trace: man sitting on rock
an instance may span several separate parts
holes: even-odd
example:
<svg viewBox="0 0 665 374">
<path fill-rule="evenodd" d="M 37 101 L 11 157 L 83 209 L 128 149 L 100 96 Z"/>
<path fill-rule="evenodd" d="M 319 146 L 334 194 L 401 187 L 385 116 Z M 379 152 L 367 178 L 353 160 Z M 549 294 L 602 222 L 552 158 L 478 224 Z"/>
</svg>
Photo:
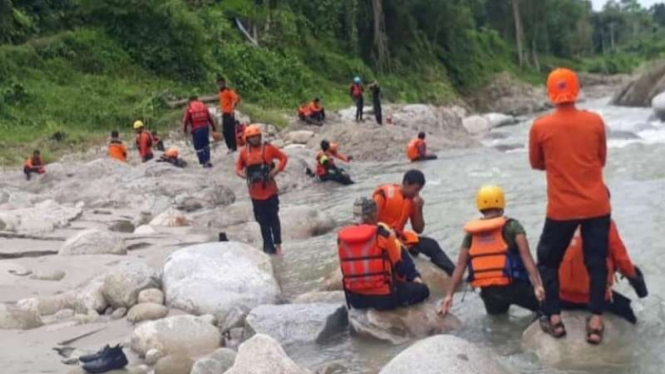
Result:
<svg viewBox="0 0 665 374">
<path fill-rule="evenodd" d="M 401 185 L 395 184 L 388 184 L 380 186 L 373 192 L 373 198 L 378 208 L 378 220 L 388 225 L 396 234 L 400 240 L 409 250 L 412 255 L 416 256 L 421 253 L 429 257 L 433 263 L 450 276 L 454 270 L 454 265 L 439 245 L 437 241 L 431 238 L 419 235 L 424 231 L 425 225 L 423 213 L 424 201 L 419 194 L 425 184 L 425 176 L 420 170 L 411 170 L 406 172 Z M 413 231 L 405 230 L 406 223 L 410 221 Z"/>
<path fill-rule="evenodd" d="M 178 149 L 174 148 L 170 148 L 164 152 L 156 162 L 165 162 L 169 163 L 174 166 L 181 168 L 187 167 L 187 162 L 179 157 L 179 153 Z"/>
<path fill-rule="evenodd" d="M 452 278 L 452 284 L 440 307 L 440 313 L 447 314 L 453 303 L 453 294 L 468 267 L 469 271 L 469 281 L 472 287 L 481 289 L 480 294 L 489 315 L 506 314 L 512 304 L 536 312 L 540 309 L 540 303 L 545 296 L 541 279 L 530 251 L 524 228 L 517 220 L 504 216 L 505 198 L 502 190 L 495 186 L 486 186 L 479 190 L 476 198 L 477 206 L 483 216 L 481 219 L 470 222 L 465 227 L 466 236 L 459 253 L 457 266 Z"/>
<path fill-rule="evenodd" d="M 45 172 L 44 163 L 40 155 L 40 150 L 35 150 L 32 156 L 25 161 L 24 166 L 24 173 L 27 180 L 31 180 L 31 173 L 44 174 Z"/>
<path fill-rule="evenodd" d="M 424 161 L 429 160 L 433 160 L 437 159 L 437 156 L 433 154 L 428 154 L 427 149 L 426 140 L 425 142 L 426 135 L 424 132 L 420 132 L 417 137 L 410 142 L 407 147 L 407 156 L 411 162 Z"/>
<path fill-rule="evenodd" d="M 377 222 L 377 207 L 375 202 L 368 198 L 359 198 L 354 203 L 354 217 L 358 220 L 359 224 L 343 228 L 338 234 L 338 251 L 343 278 L 343 286 L 349 307 L 360 309 L 373 308 L 379 310 L 389 310 L 420 303 L 429 297 L 429 288 L 421 281 L 420 276 L 412 260 L 403 248 L 392 230 L 387 225 Z"/>
<path fill-rule="evenodd" d="M 639 297 L 644 299 L 648 294 L 647 287 L 640 269 L 633 264 L 616 227 L 616 223 L 612 220 L 609 233 L 608 256 L 608 277 L 607 281 L 606 310 L 625 319 L 631 323 L 635 324 L 637 319 L 631 306 L 631 299 L 611 289 L 614 282 L 615 270 L 627 278 Z M 589 286 L 589 276 L 584 262 L 583 243 L 579 226 L 559 268 L 560 292 L 561 305 L 563 309 L 569 309 L 586 310 L 589 302 L 590 293 Z"/>
<path fill-rule="evenodd" d="M 339 152 L 338 145 L 325 140 L 321 141 L 321 150 L 316 157 L 316 177 L 322 181 L 334 181 L 344 185 L 350 185 L 354 183 L 344 169 L 339 168 L 335 165 L 334 158 L 336 158 L 347 163 L 352 160 L 352 156 L 347 156 Z"/>
<path fill-rule="evenodd" d="M 298 110 L 299 119 L 309 124 L 321 126 L 325 120 L 325 110 L 320 102 L 320 98 L 316 97 L 312 102 L 302 105 Z"/>
</svg>

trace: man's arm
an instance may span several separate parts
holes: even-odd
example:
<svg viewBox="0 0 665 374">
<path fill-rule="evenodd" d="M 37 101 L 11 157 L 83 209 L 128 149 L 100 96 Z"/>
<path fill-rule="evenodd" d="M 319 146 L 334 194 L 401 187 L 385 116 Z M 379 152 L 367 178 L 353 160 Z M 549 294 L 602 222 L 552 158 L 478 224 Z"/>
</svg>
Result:
<svg viewBox="0 0 665 374">
<path fill-rule="evenodd" d="M 283 152 L 277 148 L 271 145 L 270 145 L 268 150 L 270 151 L 270 155 L 269 153 L 271 159 L 276 159 L 280 162 L 275 170 L 277 174 L 285 170 L 288 160 L 288 156 Z"/>
<path fill-rule="evenodd" d="M 410 217 L 411 225 L 413 229 L 416 233 L 420 234 L 424 231 L 425 227 L 425 223 L 423 213 L 424 201 L 418 194 L 413 200 L 412 212 Z"/>
<path fill-rule="evenodd" d="M 601 123 L 600 128 L 600 132 L 599 137 L 600 135 L 599 143 L 600 141 L 599 148 L 599 159 L 603 168 L 606 164 L 607 151 L 606 128 L 604 123 L 601 118 L 600 121 Z"/>
<path fill-rule="evenodd" d="M 246 177 L 245 171 L 246 165 L 245 156 L 246 158 L 246 153 L 244 149 L 240 152 L 238 159 L 236 163 L 236 175 L 241 178 L 245 179 Z"/>
<path fill-rule="evenodd" d="M 545 165 L 544 156 L 541 145 L 539 141 L 538 130 L 535 122 L 530 131 L 529 138 L 529 155 L 530 163 L 532 168 L 538 170 L 545 170 Z"/>
<path fill-rule="evenodd" d="M 535 264 L 535 262 L 531 254 L 528 242 L 525 234 L 517 234 L 515 239 L 521 259 L 528 274 L 537 297 L 540 301 L 544 300 L 544 289 L 540 274 Z"/>
</svg>

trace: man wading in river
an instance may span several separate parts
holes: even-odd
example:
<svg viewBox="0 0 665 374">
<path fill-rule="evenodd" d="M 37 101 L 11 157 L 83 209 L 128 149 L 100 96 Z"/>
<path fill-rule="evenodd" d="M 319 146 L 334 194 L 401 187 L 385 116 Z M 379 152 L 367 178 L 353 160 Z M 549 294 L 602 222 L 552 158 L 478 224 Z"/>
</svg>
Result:
<svg viewBox="0 0 665 374">
<path fill-rule="evenodd" d="M 584 261 L 589 273 L 590 285 L 589 310 L 592 314 L 587 323 L 587 342 L 598 345 L 603 341 L 604 327 L 602 317 L 605 305 L 608 247 L 611 208 L 603 177 L 603 170 L 606 160 L 606 142 L 605 125 L 600 116 L 590 112 L 578 110 L 575 105 L 580 90 L 576 73 L 566 69 L 556 69 L 550 75 L 547 82 L 549 97 L 556 107 L 553 113 L 537 119 L 530 130 L 529 158 L 532 168 L 546 171 L 548 187 L 548 203 L 546 220 L 537 250 L 538 265 L 545 288 L 546 297 L 543 307 L 544 316 L 541 320 L 542 330 L 556 338 L 562 338 L 567 334 L 561 318 L 561 308 L 559 296 L 559 267 L 578 225 L 584 242 Z"/>
</svg>

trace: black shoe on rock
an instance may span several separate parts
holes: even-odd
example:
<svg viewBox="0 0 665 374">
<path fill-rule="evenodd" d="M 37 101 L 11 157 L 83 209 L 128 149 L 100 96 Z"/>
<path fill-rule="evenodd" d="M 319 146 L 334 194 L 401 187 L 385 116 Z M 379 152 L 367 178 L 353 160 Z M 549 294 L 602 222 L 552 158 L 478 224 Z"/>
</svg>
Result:
<svg viewBox="0 0 665 374">
<path fill-rule="evenodd" d="M 96 374 L 101 374 L 112 370 L 116 370 L 124 368 L 129 363 L 121 347 L 119 345 L 109 349 L 101 357 L 94 361 L 84 364 L 83 368 L 87 373 Z"/>
<path fill-rule="evenodd" d="M 81 356 L 77 359 L 81 362 L 85 363 L 94 361 L 100 358 L 104 355 L 105 355 L 107 351 L 111 349 L 112 348 L 108 345 L 107 345 L 95 353 Z"/>
</svg>

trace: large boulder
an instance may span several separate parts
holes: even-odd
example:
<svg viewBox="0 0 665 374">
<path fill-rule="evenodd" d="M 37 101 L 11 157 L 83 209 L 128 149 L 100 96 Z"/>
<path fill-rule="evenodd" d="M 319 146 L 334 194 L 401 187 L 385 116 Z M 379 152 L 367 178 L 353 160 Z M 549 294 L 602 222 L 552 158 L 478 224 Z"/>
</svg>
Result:
<svg viewBox="0 0 665 374">
<path fill-rule="evenodd" d="M 141 291 L 138 296 L 138 303 L 147 303 L 164 304 L 164 294 L 160 289 L 154 288 L 152 289 L 146 289 Z"/>
<path fill-rule="evenodd" d="M 665 62 L 661 61 L 651 65 L 636 79 L 625 84 L 614 96 L 611 103 L 615 105 L 634 107 L 647 107 L 651 104 L 653 99 L 659 94 L 665 91 Z"/>
<path fill-rule="evenodd" d="M 88 255 L 109 254 L 122 255 L 127 254 L 127 247 L 123 239 L 119 235 L 109 231 L 104 230 L 90 229 L 81 232 L 68 239 L 59 250 L 58 255 Z"/>
<path fill-rule="evenodd" d="M 551 107 L 544 89 L 540 87 L 535 87 L 527 83 L 519 81 L 507 73 L 497 75 L 488 85 L 478 90 L 469 98 L 469 102 L 474 108 L 480 112 L 489 113 L 489 112 L 509 114 L 515 116 L 531 114 L 545 110 Z"/>
<path fill-rule="evenodd" d="M 457 374 L 508 374 L 509 372 L 486 351 L 463 339 L 449 335 L 440 335 L 420 341 L 394 357 L 378 374 L 409 374 L 413 373 L 424 374 L 452 373 Z"/>
<path fill-rule="evenodd" d="M 476 136 L 479 135 L 483 135 L 489 132 L 492 128 L 492 124 L 489 119 L 482 116 L 475 115 L 468 117 L 464 118 L 463 123 L 464 128 L 472 135 Z"/>
<path fill-rule="evenodd" d="M 665 121 L 665 92 L 663 92 L 654 97 L 651 102 L 652 108 L 654 112 L 654 113 L 661 121 Z"/>
<path fill-rule="evenodd" d="M 565 370 L 598 369 L 602 367 L 609 367 L 613 368 L 630 365 L 634 356 L 634 346 L 632 342 L 635 338 L 635 328 L 623 319 L 610 315 L 604 315 L 605 331 L 603 343 L 599 346 L 592 346 L 585 341 L 586 335 L 586 321 L 587 313 L 579 312 L 564 312 L 562 316 L 567 332 L 567 337 L 560 339 L 555 339 L 543 332 L 536 320 L 524 333 L 522 339 L 522 345 L 525 350 L 534 352 L 546 365 Z"/>
<path fill-rule="evenodd" d="M 293 131 L 288 133 L 283 136 L 283 140 L 288 144 L 306 144 L 314 135 L 313 131 L 302 130 L 300 131 Z"/>
<path fill-rule="evenodd" d="M 171 307 L 181 309 L 194 314 L 211 314 L 215 316 L 223 330 L 230 328 L 243 321 L 244 316 L 252 309 L 260 305 L 277 303 L 281 292 L 274 275 L 270 257 L 256 249 L 244 244 L 233 242 L 198 244 L 178 251 L 167 258 L 162 273 L 162 281 L 167 305 Z"/>
<path fill-rule="evenodd" d="M 192 369 L 191 374 L 219 374 L 224 373 L 233 366 L 236 358 L 236 352 L 227 348 L 220 348 L 214 352 L 209 356 L 200 359 L 196 361 Z"/>
<path fill-rule="evenodd" d="M 143 323 L 134 330 L 131 337 L 131 348 L 142 357 L 151 349 L 155 349 L 166 355 L 175 355 L 179 354 L 196 357 L 208 354 L 219 348 L 222 339 L 221 334 L 206 316 L 198 317 L 183 315 Z"/>
<path fill-rule="evenodd" d="M 24 309 L 9 305 L 4 304 L 0 304 L 0 329 L 10 329 L 25 330 L 39 327 L 43 325 L 41 318 L 34 310 Z"/>
<path fill-rule="evenodd" d="M 161 358 L 157 363 L 154 368 L 154 374 L 190 374 L 191 370 L 193 366 L 194 362 L 191 358 L 186 355 L 177 354 L 179 355 L 171 355 Z"/>
<path fill-rule="evenodd" d="M 66 227 L 72 221 L 80 217 L 82 210 L 80 207 L 67 206 L 61 205 L 52 200 L 47 200 L 37 204 L 33 207 L 28 207 L 12 210 L 6 210 L 0 211 L 0 228 L 4 231 L 9 231 L 21 233 L 33 234 L 48 233 L 53 231 L 58 228 Z M 9 202 L 12 203 L 11 199 L 16 194 L 12 194 Z"/>
<path fill-rule="evenodd" d="M 356 335 L 368 337 L 396 344 L 401 344 L 414 339 L 419 339 L 448 332 L 459 328 L 462 324 L 456 317 L 450 314 L 443 317 L 437 313 L 437 301 L 432 301 L 390 311 L 379 311 L 371 309 L 365 310 L 352 309 L 349 313 L 349 322 L 352 330 Z"/>
<path fill-rule="evenodd" d="M 154 288 L 159 286 L 159 278 L 157 272 L 145 262 L 141 260 L 124 261 L 108 272 L 104 279 L 103 294 L 109 305 L 115 308 L 123 307 L 130 308 L 137 303 L 139 293 L 145 289 Z"/>
<path fill-rule="evenodd" d="M 246 319 L 246 332 L 249 337 L 255 334 L 264 334 L 270 336 L 283 345 L 289 345 L 301 343 L 323 342 L 347 329 L 348 323 L 348 315 L 345 305 L 340 303 L 335 304 L 317 303 L 310 304 L 263 305 L 252 310 Z"/>
<path fill-rule="evenodd" d="M 308 206 L 292 206 L 285 209 L 280 212 L 280 219 L 285 237 L 292 239 L 304 239 L 325 234 L 334 229 L 336 225 L 335 221 L 326 213 L 321 210 Z"/>
<path fill-rule="evenodd" d="M 108 305 L 103 293 L 105 274 L 93 279 L 76 289 L 59 294 L 54 295 L 22 299 L 16 303 L 22 309 L 30 310 L 41 316 L 54 315 L 60 310 L 69 309 L 73 309 L 82 314 L 86 314 L 90 311 L 94 311 L 99 313 L 104 312 Z"/>
<path fill-rule="evenodd" d="M 278 342 L 268 336 L 259 334 L 255 336 L 241 345 L 238 351 L 235 362 L 232 368 L 225 372 L 225 374 L 311 374 L 309 371 L 300 367 L 288 357 Z"/>
<path fill-rule="evenodd" d="M 136 323 L 148 320 L 155 320 L 163 318 L 167 316 L 169 312 L 168 308 L 161 304 L 147 303 L 138 304 L 133 307 L 128 311 L 127 315 L 127 319 L 129 322 Z"/>
</svg>

